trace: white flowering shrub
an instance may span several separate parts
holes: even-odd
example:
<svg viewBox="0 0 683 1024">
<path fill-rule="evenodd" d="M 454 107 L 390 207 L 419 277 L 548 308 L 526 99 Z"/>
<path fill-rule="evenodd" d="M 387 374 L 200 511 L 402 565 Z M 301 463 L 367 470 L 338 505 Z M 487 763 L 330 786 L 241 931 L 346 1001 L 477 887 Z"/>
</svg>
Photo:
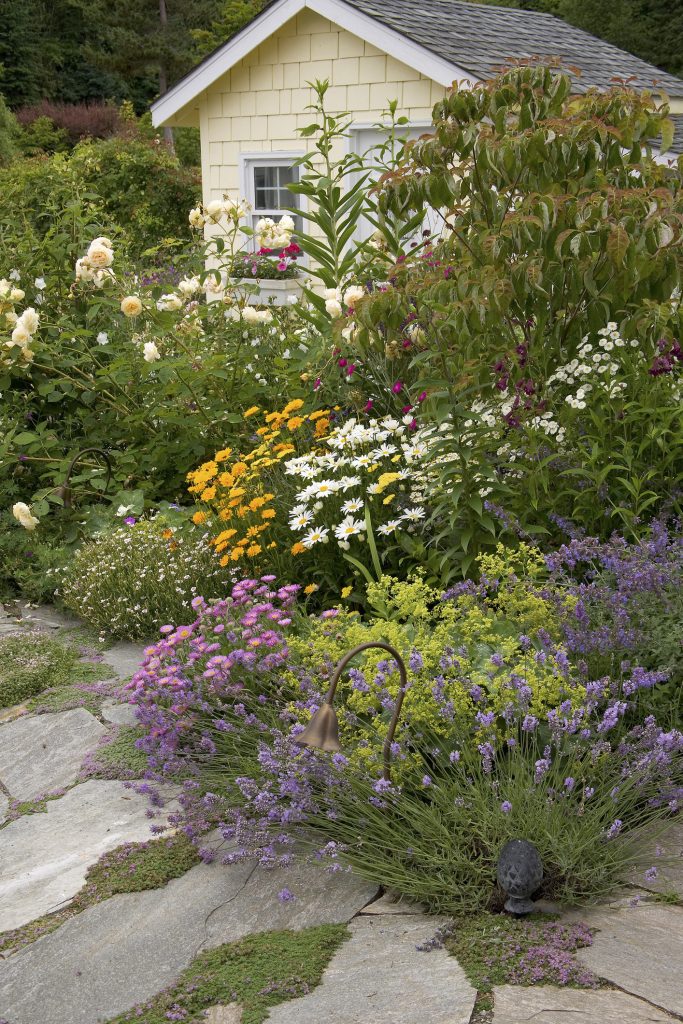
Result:
<svg viewBox="0 0 683 1024">
<path fill-rule="evenodd" d="M 67 568 L 58 574 L 58 595 L 66 606 L 94 628 L 112 636 L 132 640 L 154 638 L 162 624 L 180 622 L 189 612 L 191 600 L 199 595 L 209 599 L 224 596 L 231 584 L 231 572 L 220 565 L 201 530 L 188 533 L 169 525 L 162 515 L 150 520 L 130 521 L 91 540 L 80 548 Z"/>
</svg>

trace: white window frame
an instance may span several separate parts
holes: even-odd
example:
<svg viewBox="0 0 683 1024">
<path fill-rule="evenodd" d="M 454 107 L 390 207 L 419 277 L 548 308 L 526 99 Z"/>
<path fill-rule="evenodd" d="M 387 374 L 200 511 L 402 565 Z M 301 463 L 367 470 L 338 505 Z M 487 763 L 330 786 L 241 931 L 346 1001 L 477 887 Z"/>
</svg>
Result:
<svg viewBox="0 0 683 1024">
<path fill-rule="evenodd" d="M 355 121 L 350 124 L 347 139 L 347 152 L 362 155 L 359 144 L 362 132 L 378 129 L 378 122 L 365 121 L 360 123 Z M 424 129 L 425 134 L 433 127 L 433 120 L 419 118 L 414 120 L 410 120 L 408 124 L 397 126 L 397 134 L 399 138 L 404 131 Z M 359 221 L 359 228 L 356 233 L 356 240 L 360 240 L 369 229 L 369 225 L 362 228 Z M 360 179 L 361 172 L 359 171 L 349 176 L 353 188 Z M 364 225 L 368 225 L 368 221 L 364 221 Z"/>
<path fill-rule="evenodd" d="M 293 162 L 305 154 L 306 150 L 288 151 L 269 151 L 247 152 L 240 153 L 239 160 L 240 194 L 247 199 L 253 208 L 253 213 L 244 221 L 252 227 L 252 215 L 257 213 L 261 216 L 268 217 L 278 217 L 285 214 L 287 210 L 256 210 L 255 203 L 255 196 L 254 177 L 252 170 L 255 165 L 278 166 L 291 166 Z M 304 196 L 298 196 L 300 210 L 307 210 L 307 205 Z"/>
</svg>

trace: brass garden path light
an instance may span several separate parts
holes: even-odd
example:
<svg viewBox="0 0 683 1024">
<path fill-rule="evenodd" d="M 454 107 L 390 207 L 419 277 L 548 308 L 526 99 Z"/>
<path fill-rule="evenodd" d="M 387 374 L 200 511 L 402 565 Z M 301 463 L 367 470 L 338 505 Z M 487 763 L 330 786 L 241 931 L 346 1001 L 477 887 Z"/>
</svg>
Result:
<svg viewBox="0 0 683 1024">
<path fill-rule="evenodd" d="M 372 641 L 359 645 L 342 657 L 336 668 L 323 704 L 314 714 L 305 729 L 293 740 L 297 745 L 308 746 L 326 751 L 341 751 L 338 722 L 333 702 L 340 677 L 347 665 L 357 654 L 368 649 L 377 648 L 387 651 L 398 666 L 400 678 L 400 688 L 383 748 L 383 778 L 390 782 L 391 749 L 408 683 L 405 665 L 398 651 L 388 643 Z"/>
<path fill-rule="evenodd" d="M 102 456 L 107 464 L 107 477 L 104 489 L 102 493 L 105 494 L 110 484 L 112 473 L 112 466 L 110 458 L 104 450 L 94 447 L 89 447 L 78 452 L 73 458 L 69 466 L 64 480 L 53 492 L 56 497 L 61 498 L 64 508 L 71 508 L 73 504 L 72 495 L 72 489 L 70 485 L 70 479 L 75 465 L 83 455 L 92 452 L 96 453 Z"/>
</svg>

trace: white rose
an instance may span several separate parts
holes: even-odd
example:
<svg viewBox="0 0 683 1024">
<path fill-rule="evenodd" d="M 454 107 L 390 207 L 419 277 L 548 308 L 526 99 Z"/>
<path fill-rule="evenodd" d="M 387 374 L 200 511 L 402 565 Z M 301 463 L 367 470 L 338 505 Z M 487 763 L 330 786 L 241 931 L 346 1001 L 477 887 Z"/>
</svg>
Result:
<svg viewBox="0 0 683 1024">
<path fill-rule="evenodd" d="M 269 309 L 257 311 L 257 322 L 265 323 L 269 323 L 273 320 L 272 314 Z"/>
<path fill-rule="evenodd" d="M 21 322 L 18 322 L 12 333 L 12 344 L 16 345 L 25 346 L 31 341 L 31 334 Z"/>
<path fill-rule="evenodd" d="M 365 289 L 359 286 L 354 285 L 346 289 L 343 298 L 344 303 L 353 309 L 354 304 L 365 296 Z"/>
<path fill-rule="evenodd" d="M 200 207 L 196 207 L 190 211 L 188 219 L 191 226 L 196 229 L 200 229 L 204 226 L 205 220 L 204 216 Z"/>
<path fill-rule="evenodd" d="M 12 288 L 10 292 L 9 298 L 11 302 L 16 303 L 21 301 L 25 297 L 25 293 L 22 289 L 16 288 Z"/>
<path fill-rule="evenodd" d="M 15 519 L 26 529 L 30 531 L 34 530 L 39 523 L 39 519 L 32 515 L 29 506 L 22 502 L 18 502 L 13 505 L 12 509 L 12 513 Z"/>
<path fill-rule="evenodd" d="M 246 305 L 242 311 L 242 317 L 246 323 L 255 323 L 259 322 L 258 311 L 251 305 Z"/>
<path fill-rule="evenodd" d="M 104 287 L 104 285 L 110 283 L 115 280 L 112 271 L 108 268 L 103 270 L 99 270 L 94 273 L 92 277 L 92 282 L 95 288 L 100 289 Z"/>
<path fill-rule="evenodd" d="M 76 261 L 75 269 L 76 279 L 86 282 L 91 281 L 93 277 L 93 271 L 85 259 L 80 259 Z"/>
<path fill-rule="evenodd" d="M 338 300 L 330 298 L 325 301 L 325 309 L 330 316 L 335 319 L 341 317 L 343 312 L 342 307 Z"/>
<path fill-rule="evenodd" d="M 219 200 L 212 200 L 205 208 L 205 214 L 206 220 L 212 223 L 218 223 L 224 212 L 223 202 Z"/>
<path fill-rule="evenodd" d="M 295 225 L 293 219 L 288 215 L 284 215 L 280 220 L 277 225 L 280 230 L 288 233 L 292 233 L 295 229 Z"/>
<path fill-rule="evenodd" d="M 18 322 L 18 315 L 13 311 L 9 311 L 5 313 L 5 319 L 8 325 L 13 326 Z"/>
<path fill-rule="evenodd" d="M 92 245 L 100 245 L 105 247 L 109 249 L 113 249 L 113 243 L 108 237 L 100 236 L 93 240 Z"/>
<path fill-rule="evenodd" d="M 185 297 L 190 297 L 201 289 L 201 283 L 199 278 L 195 276 L 190 278 L 185 278 L 180 281 L 178 285 L 179 290 Z"/>
<path fill-rule="evenodd" d="M 226 320 L 235 321 L 239 321 L 240 317 L 240 313 L 238 307 L 230 307 L 225 311 L 224 316 Z"/>
<path fill-rule="evenodd" d="M 324 290 L 324 297 L 327 299 L 335 299 L 339 302 L 341 302 L 341 293 L 340 289 L 336 288 L 329 288 Z"/>
<path fill-rule="evenodd" d="M 139 315 L 142 311 L 143 306 L 141 301 L 138 296 L 128 295 L 122 300 L 120 305 L 121 311 L 126 317 L 134 317 Z"/>
<path fill-rule="evenodd" d="M 151 363 L 162 358 L 155 343 L 151 341 L 144 343 L 143 352 L 144 360 Z"/>
<path fill-rule="evenodd" d="M 107 332 L 101 332 L 97 334 L 96 340 L 99 345 L 107 345 L 109 340 Z"/>
<path fill-rule="evenodd" d="M 160 297 L 156 304 L 158 309 L 161 311 L 174 311 L 182 308 L 182 299 L 177 295 L 173 293 L 169 293 Z"/>
<path fill-rule="evenodd" d="M 22 326 L 31 334 L 35 333 L 39 325 L 39 317 L 36 311 L 33 307 L 27 307 L 18 319 L 17 324 Z"/>
<path fill-rule="evenodd" d="M 86 259 L 90 266 L 96 269 L 103 269 L 112 265 L 114 256 L 112 249 L 98 241 L 93 241 L 89 247 L 87 254 Z"/>
</svg>

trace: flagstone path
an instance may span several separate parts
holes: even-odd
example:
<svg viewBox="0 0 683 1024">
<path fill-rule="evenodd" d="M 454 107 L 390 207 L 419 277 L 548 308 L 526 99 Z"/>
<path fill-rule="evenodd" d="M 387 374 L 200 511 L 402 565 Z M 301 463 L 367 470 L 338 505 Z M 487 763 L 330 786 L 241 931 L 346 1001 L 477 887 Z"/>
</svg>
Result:
<svg viewBox="0 0 683 1024">
<path fill-rule="evenodd" d="M 421 906 L 379 895 L 376 888 L 343 871 L 332 875 L 315 866 L 303 864 L 286 870 L 260 871 L 251 864 L 199 864 L 161 888 L 113 896 L 69 918 L 60 927 L 25 946 L 0 952 L 0 1024 L 98 1024 L 153 997 L 176 979 L 197 953 L 260 931 L 349 921 L 351 936 L 330 961 L 320 985 L 309 994 L 278 1005 L 268 1015 L 273 1024 L 517 1024 L 663 1024 L 683 1018 L 683 906 L 672 904 L 674 893 L 683 899 L 683 820 L 668 833 L 655 881 L 633 878 L 633 890 L 612 904 L 566 914 L 568 920 L 582 919 L 595 929 L 594 943 L 576 956 L 609 986 L 595 991 L 540 986 L 528 988 L 506 985 L 494 989 L 494 1012 L 475 1009 L 476 993 L 456 960 L 440 948 L 418 953 L 415 948 L 433 936 L 441 919 L 425 915 Z M 23 707 L 2 712 L 0 722 L 0 934 L 66 906 L 82 886 L 88 867 L 117 845 L 151 839 L 148 801 L 119 780 L 82 779 L 82 760 L 110 730 L 135 724 L 134 709 L 114 696 L 106 697 L 95 714 L 83 708 L 32 716 Z M 103 655 L 112 672 L 112 691 L 135 671 L 144 648 L 120 642 Z M 54 609 L 20 609 L 31 627 L 60 632 L 79 625 Z M 207 1011 L 206 1024 L 241 1024 L 241 1009 L 226 995 L 225 1004 Z M 0 605 L 0 636 L 18 628 L 15 613 L 4 614 Z M 22 813 L 17 801 L 32 801 L 50 796 L 38 813 Z M 163 816 L 174 806 L 175 789 L 167 787 Z M 290 902 L 277 899 L 285 886 L 297 897 Z M 228 847 L 219 837 L 208 838 L 218 847 Z"/>
</svg>

